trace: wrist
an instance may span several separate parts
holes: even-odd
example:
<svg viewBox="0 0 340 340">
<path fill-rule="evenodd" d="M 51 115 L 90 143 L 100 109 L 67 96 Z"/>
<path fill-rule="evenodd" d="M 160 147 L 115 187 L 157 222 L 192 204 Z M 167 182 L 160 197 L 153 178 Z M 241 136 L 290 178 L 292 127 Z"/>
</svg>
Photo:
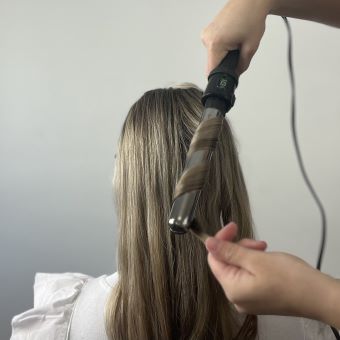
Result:
<svg viewBox="0 0 340 340">
<path fill-rule="evenodd" d="M 260 0 L 262 7 L 263 8 L 266 15 L 272 14 L 273 11 L 276 7 L 276 0 Z"/>
<path fill-rule="evenodd" d="M 311 319 L 319 320 L 325 323 L 329 323 L 328 319 L 332 313 L 333 307 L 333 301 L 335 294 L 334 279 L 331 277 L 309 266 L 309 269 L 303 271 L 303 277 L 301 284 L 297 284 L 298 289 L 292 297 L 293 299 L 292 304 L 294 307 L 292 315 L 300 316 Z"/>
<path fill-rule="evenodd" d="M 328 292 L 325 293 L 325 297 L 324 308 L 321 309 L 321 314 L 319 318 L 321 320 L 325 323 L 329 324 L 339 329 L 340 329 L 340 280 L 327 276 L 328 282 L 324 286 Z"/>
</svg>

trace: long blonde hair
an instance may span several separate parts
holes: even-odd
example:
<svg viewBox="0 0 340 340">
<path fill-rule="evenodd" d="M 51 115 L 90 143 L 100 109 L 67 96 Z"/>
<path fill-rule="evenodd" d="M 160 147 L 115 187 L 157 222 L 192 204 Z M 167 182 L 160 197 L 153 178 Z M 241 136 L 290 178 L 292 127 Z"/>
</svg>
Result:
<svg viewBox="0 0 340 340">
<path fill-rule="evenodd" d="M 254 339 L 256 334 L 256 317 L 247 317 L 242 326 L 239 318 L 225 297 L 224 293 L 209 269 L 207 262 L 207 253 L 204 245 L 190 233 L 183 235 L 174 235 L 168 229 L 168 219 L 175 186 L 185 164 L 185 158 L 192 136 L 200 121 L 202 109 L 201 100 L 202 92 L 193 85 L 180 88 L 158 89 L 146 92 L 131 108 L 124 123 L 121 134 L 114 181 L 114 186 L 119 224 L 118 263 L 119 281 L 113 289 L 106 308 L 106 329 L 109 338 L 114 340 L 187 339 Z M 224 223 L 231 220 L 237 222 L 240 227 L 238 238 L 252 237 L 252 222 L 248 197 L 231 130 L 227 121 L 223 126 L 222 132 L 197 209 L 197 219 L 200 224 L 209 226 L 214 233 L 221 229 L 221 216 Z"/>
</svg>

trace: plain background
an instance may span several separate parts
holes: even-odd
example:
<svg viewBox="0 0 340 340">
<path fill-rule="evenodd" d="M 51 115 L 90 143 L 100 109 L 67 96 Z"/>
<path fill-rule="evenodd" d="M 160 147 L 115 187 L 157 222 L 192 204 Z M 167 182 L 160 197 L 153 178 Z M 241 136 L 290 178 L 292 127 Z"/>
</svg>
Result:
<svg viewBox="0 0 340 340">
<path fill-rule="evenodd" d="M 206 83 L 204 73 L 206 54 L 200 40 L 200 32 L 223 5 L 224 1 L 191 0 L 181 1 L 138 0 L 131 1 L 81 0 L 0 0 L 0 274 L 0 339 L 9 339 L 11 317 L 30 308 L 33 300 L 32 287 L 35 272 L 77 271 L 96 276 L 115 271 L 116 227 L 111 185 L 117 141 L 122 123 L 130 106 L 146 90 L 185 81 L 192 82 L 204 87 Z M 320 239 L 320 215 L 303 182 L 294 153 L 290 129 L 290 90 L 287 65 L 287 33 L 281 17 L 270 17 L 267 21 L 267 29 L 260 48 L 249 71 L 241 77 L 235 107 L 229 115 L 238 139 L 240 155 L 251 199 L 258 237 L 268 241 L 271 249 L 292 252 L 315 265 Z M 294 60 L 297 84 L 297 123 L 302 152 L 308 172 L 326 208 L 329 222 L 327 247 L 323 265 L 324 272 L 340 275 L 339 255 L 340 229 L 339 201 L 340 197 L 340 94 L 340 30 L 313 23 L 291 20 L 294 37 Z"/>
</svg>

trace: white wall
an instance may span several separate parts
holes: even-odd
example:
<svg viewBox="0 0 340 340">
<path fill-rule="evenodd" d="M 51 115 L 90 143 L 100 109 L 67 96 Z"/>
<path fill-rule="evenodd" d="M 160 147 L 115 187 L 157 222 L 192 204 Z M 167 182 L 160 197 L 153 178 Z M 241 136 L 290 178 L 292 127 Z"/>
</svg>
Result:
<svg viewBox="0 0 340 340">
<path fill-rule="evenodd" d="M 205 51 L 200 42 L 200 31 L 223 5 L 224 1 L 186 0 L 167 1 L 145 0 L 141 1 L 19 0 L 0 0 L 0 261 L 1 279 L 0 302 L 0 339 L 9 338 L 11 317 L 31 307 L 33 278 L 36 271 L 58 272 L 76 271 L 94 275 L 113 272 L 115 268 L 115 220 L 112 202 L 111 181 L 117 139 L 121 125 L 129 107 L 145 90 L 182 81 L 190 81 L 204 87 Z M 270 248 L 292 252 L 315 264 L 320 235 L 320 220 L 318 212 L 301 178 L 293 149 L 289 123 L 290 93 L 286 57 L 286 32 L 281 18 L 269 18 L 265 37 L 249 71 L 240 79 L 236 105 L 229 115 L 238 137 L 241 158 L 249 189 L 258 235 L 269 242 Z M 339 89 L 340 31 L 320 25 L 292 20 L 294 36 L 294 55 L 297 83 L 298 131 L 304 158 L 312 180 L 326 207 L 329 224 L 328 243 L 323 268 L 327 273 L 340 274 L 338 261 L 340 180 L 340 102 Z"/>
</svg>

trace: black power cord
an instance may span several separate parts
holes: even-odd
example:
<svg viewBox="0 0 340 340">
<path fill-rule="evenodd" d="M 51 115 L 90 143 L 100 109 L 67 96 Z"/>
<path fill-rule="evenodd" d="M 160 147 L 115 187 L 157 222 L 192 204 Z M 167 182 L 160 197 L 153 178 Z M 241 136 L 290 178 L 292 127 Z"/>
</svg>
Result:
<svg viewBox="0 0 340 340">
<path fill-rule="evenodd" d="M 285 23 L 287 29 L 288 35 L 288 60 L 289 72 L 291 87 L 291 127 L 294 147 L 295 149 L 298 162 L 304 181 L 310 192 L 320 212 L 322 229 L 321 232 L 321 239 L 318 256 L 317 264 L 316 268 L 321 271 L 321 266 L 324 253 L 326 237 L 327 226 L 327 222 L 325 210 L 322 203 L 317 194 L 307 174 L 302 157 L 300 147 L 298 142 L 296 126 L 296 95 L 295 78 L 292 57 L 292 32 L 290 24 L 287 17 L 282 17 Z M 337 340 L 340 340 L 340 335 L 337 329 L 331 326 L 330 326 L 334 335 Z"/>
</svg>

